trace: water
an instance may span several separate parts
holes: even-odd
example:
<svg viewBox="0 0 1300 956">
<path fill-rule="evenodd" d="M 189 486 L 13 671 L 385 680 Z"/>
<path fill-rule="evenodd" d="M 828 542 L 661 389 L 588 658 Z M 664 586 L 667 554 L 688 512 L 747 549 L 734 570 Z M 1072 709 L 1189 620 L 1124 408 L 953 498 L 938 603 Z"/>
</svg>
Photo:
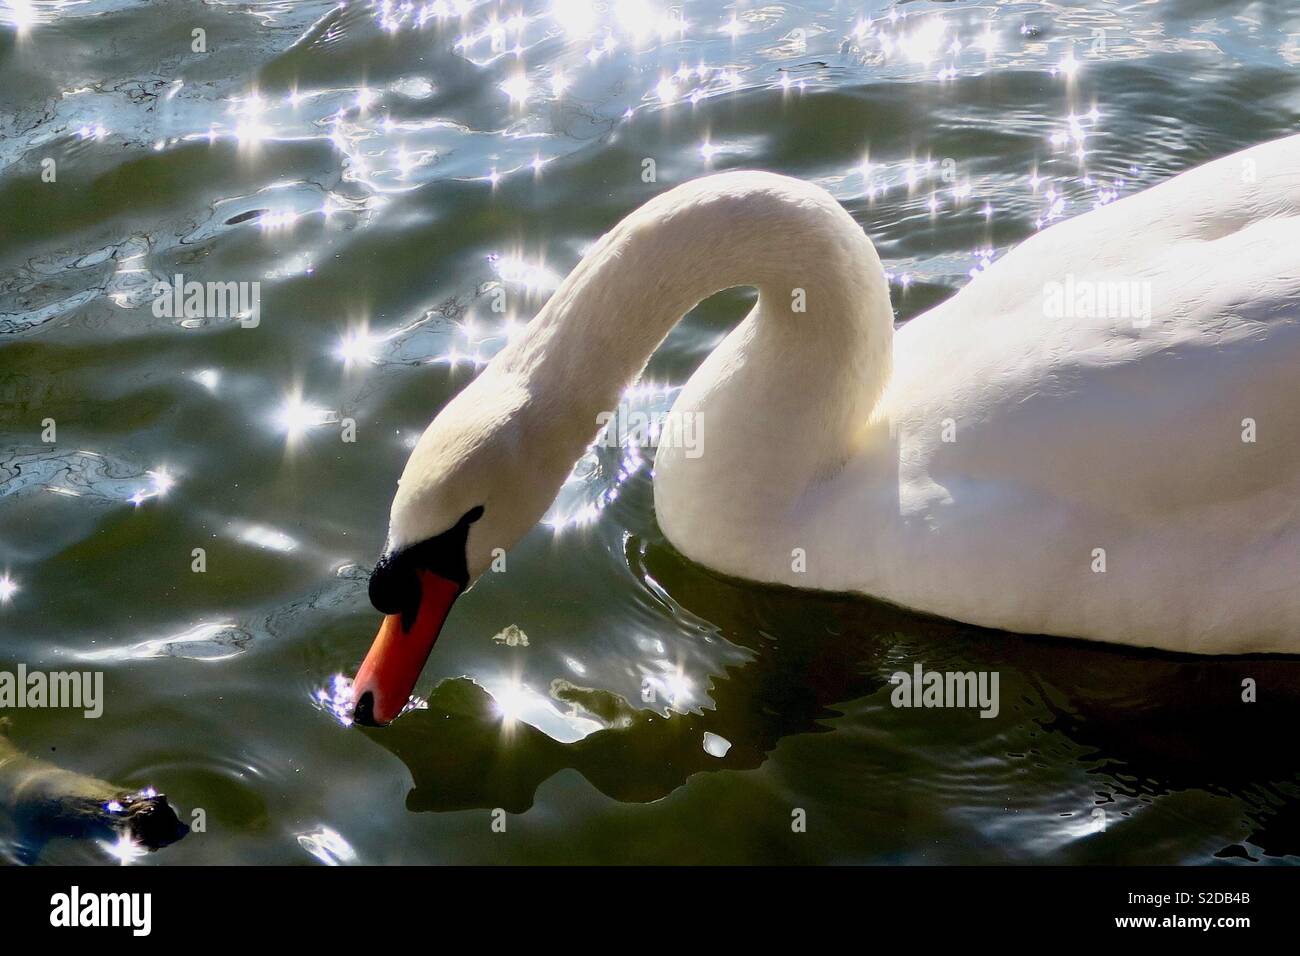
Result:
<svg viewBox="0 0 1300 956">
<path fill-rule="evenodd" d="M 756 166 L 816 180 L 839 197 L 874 239 L 890 273 L 900 322 L 940 300 L 1033 231 L 1241 147 L 1292 132 L 1300 109 L 1300 3 L 1213 3 L 687 3 L 681 13 L 647 2 L 191 3 L 87 0 L 6 5 L 0 50 L 0 666 L 105 671 L 106 709 L 97 722 L 67 710 L 15 711 L 14 738 L 29 752 L 122 785 L 159 787 L 189 820 L 199 807 L 207 829 L 134 863 L 642 862 L 1274 862 L 1299 855 L 1297 764 L 1285 734 L 1300 688 L 1297 661 L 1192 659 L 991 632 L 916 616 L 871 601 L 804 595 L 722 579 L 676 555 L 655 524 L 646 460 L 631 449 L 599 449 L 580 464 L 552 514 L 459 604 L 418 689 L 428 702 L 383 732 L 344 727 L 317 694 L 356 667 L 379 621 L 365 598 L 365 576 L 382 543 L 390 495 L 413 438 L 606 228 L 657 191 L 709 171 Z M 716 296 L 689 315 L 652 362 L 639 407 L 659 410 L 752 300 L 743 290 Z M 1001 713 L 892 708 L 890 673 L 924 668 L 999 672 Z M 158 314 L 153 283 L 179 274 L 187 281 L 260 282 L 256 320 Z M 66 842 L 45 847 L 44 861 L 117 861 L 102 847 Z M 1245 677 L 1257 681 L 1259 703 L 1239 703 Z M 510 314 L 491 311 L 499 287 Z"/>
</svg>

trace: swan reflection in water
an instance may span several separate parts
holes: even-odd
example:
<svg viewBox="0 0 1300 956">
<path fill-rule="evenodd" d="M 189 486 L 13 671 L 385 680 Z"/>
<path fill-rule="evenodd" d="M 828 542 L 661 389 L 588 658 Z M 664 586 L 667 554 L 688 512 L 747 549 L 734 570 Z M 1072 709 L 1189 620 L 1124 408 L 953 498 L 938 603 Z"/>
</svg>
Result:
<svg viewBox="0 0 1300 956">
<path fill-rule="evenodd" d="M 412 777 L 406 808 L 417 813 L 497 808 L 521 814 L 533 807 L 539 787 L 562 770 L 574 769 L 603 794 L 620 802 L 642 804 L 665 798 L 698 774 L 757 770 L 787 738 L 843 731 L 824 740 L 842 761 L 846 780 L 874 777 L 873 793 L 892 783 L 920 804 L 954 807 L 981 818 L 984 833 L 1016 826 L 1017 844 L 1054 852 L 1069 862 L 1100 862 L 1126 850 L 1126 830 L 1145 830 L 1155 839 L 1170 822 L 1154 810 L 1161 799 L 1197 791 L 1238 800 L 1245 806 L 1244 843 L 1207 848 L 1225 859 L 1300 853 L 1293 759 L 1273 730 L 1300 701 L 1300 662 L 1257 657 L 1205 658 L 985 631 L 867 600 L 755 586 L 718 576 L 685 560 L 664 541 L 632 537 L 624 554 L 634 573 L 671 593 L 687 614 L 713 623 L 724 638 L 749 656 L 717 673 L 689 674 L 709 695 L 693 710 L 676 710 L 603 690 L 595 673 L 583 683 L 559 677 L 522 684 L 515 668 L 440 681 L 421 705 L 382 730 L 364 730 L 370 740 L 402 759 Z M 988 721 L 969 709 L 909 710 L 892 707 L 890 675 L 920 662 L 926 670 L 999 673 L 1001 713 Z M 1267 690 L 1255 704 L 1241 700 L 1246 677 Z M 1015 801 L 1024 801 L 1026 814 L 1008 812 Z"/>
</svg>

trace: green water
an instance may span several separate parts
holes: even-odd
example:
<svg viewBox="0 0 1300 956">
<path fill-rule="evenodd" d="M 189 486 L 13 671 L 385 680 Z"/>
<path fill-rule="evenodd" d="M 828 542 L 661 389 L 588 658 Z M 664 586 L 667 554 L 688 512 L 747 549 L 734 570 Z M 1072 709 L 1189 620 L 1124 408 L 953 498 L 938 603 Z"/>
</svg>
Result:
<svg viewBox="0 0 1300 956">
<path fill-rule="evenodd" d="M 98 721 L 68 710 L 12 710 L 14 739 L 29 752 L 123 785 L 155 786 L 206 829 L 137 863 L 488 862 L 1272 862 L 1300 855 L 1298 766 L 1288 732 L 1300 694 L 1300 662 L 1184 658 L 991 632 L 916 616 L 873 602 L 796 594 L 723 579 L 682 559 L 657 530 L 646 460 L 604 447 L 580 463 L 551 516 L 458 605 L 417 690 L 429 703 L 381 732 L 345 727 L 318 695 L 359 663 L 379 622 L 364 588 L 410 441 L 504 340 L 508 322 L 527 320 L 591 241 L 654 193 L 706 172 L 751 166 L 801 176 L 831 189 L 870 234 L 888 268 L 900 322 L 927 308 L 1035 230 L 1234 150 L 1294 131 L 1300 106 L 1300 4 L 1219 2 L 686 4 L 484 3 L 413 4 L 88 0 L 4 5 L 0 49 L 0 669 L 103 670 L 106 708 Z M 660 410 L 752 300 L 739 291 L 709 299 L 680 325 L 651 364 L 641 406 Z M 891 707 L 889 675 L 919 663 L 929 670 L 997 671 L 1000 713 Z M 153 283 L 179 274 L 199 282 L 260 282 L 259 322 L 156 314 Z M 44 847 L 44 862 L 116 862 L 101 846 L 63 841 Z M 1243 678 L 1258 682 L 1259 703 L 1238 704 Z M 722 757 L 704 750 L 706 732 L 731 744 Z M 512 624 L 528 645 L 492 639 Z M 7 833 L 11 857 L 31 835 Z M 500 285 L 510 314 L 490 308 Z"/>
</svg>

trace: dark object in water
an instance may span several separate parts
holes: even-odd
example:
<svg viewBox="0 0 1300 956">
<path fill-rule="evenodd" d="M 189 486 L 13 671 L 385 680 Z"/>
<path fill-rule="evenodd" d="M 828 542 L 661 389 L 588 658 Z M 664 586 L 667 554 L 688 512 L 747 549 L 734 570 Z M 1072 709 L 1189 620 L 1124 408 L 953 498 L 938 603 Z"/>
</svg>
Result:
<svg viewBox="0 0 1300 956">
<path fill-rule="evenodd" d="M 235 225 L 259 218 L 262 214 L 267 212 L 267 209 L 254 209 L 236 215 L 226 220 L 224 225 Z"/>
<path fill-rule="evenodd" d="M 58 837 L 79 839 L 94 838 L 113 840 L 125 836 L 138 845 L 152 851 L 178 841 L 190 830 L 180 821 L 166 797 L 150 788 L 138 791 L 127 790 L 98 779 L 61 768 L 19 751 L 8 738 L 9 720 L 0 717 L 0 814 L 16 826 L 27 862 L 33 861 L 46 841 Z"/>
</svg>

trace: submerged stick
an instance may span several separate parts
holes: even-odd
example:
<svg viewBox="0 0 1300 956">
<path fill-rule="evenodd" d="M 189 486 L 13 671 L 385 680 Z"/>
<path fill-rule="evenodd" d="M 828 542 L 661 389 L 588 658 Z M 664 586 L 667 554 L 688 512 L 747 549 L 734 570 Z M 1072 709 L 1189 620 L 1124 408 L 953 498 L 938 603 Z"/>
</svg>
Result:
<svg viewBox="0 0 1300 956">
<path fill-rule="evenodd" d="M 179 820 L 166 797 L 150 788 L 132 791 L 86 775 L 70 771 L 20 751 L 8 737 L 9 719 L 0 717 L 0 814 L 12 820 L 25 842 L 38 848 L 55 837 L 116 839 L 124 835 L 144 849 L 155 850 L 181 839 L 190 829 Z"/>
</svg>

